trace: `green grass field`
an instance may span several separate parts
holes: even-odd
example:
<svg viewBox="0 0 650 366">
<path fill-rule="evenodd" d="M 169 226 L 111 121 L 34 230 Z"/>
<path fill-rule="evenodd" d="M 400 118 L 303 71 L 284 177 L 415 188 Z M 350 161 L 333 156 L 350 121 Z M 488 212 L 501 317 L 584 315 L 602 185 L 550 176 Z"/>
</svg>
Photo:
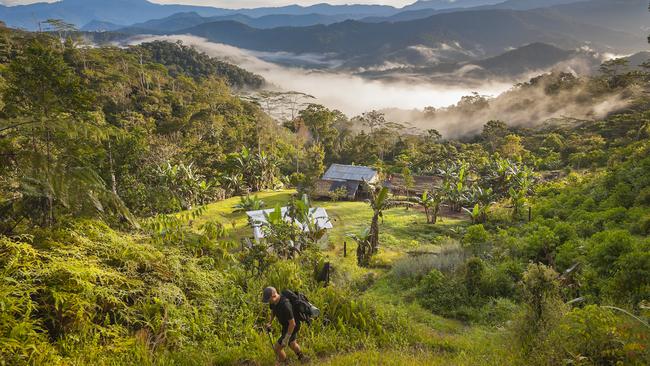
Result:
<svg viewBox="0 0 650 366">
<path fill-rule="evenodd" d="M 450 240 L 448 236 L 458 232 L 469 224 L 465 219 L 445 217 L 436 225 L 427 224 L 424 212 L 414 207 L 407 209 L 400 207 L 386 211 L 380 227 L 380 251 L 374 260 L 375 266 L 369 269 L 359 268 L 356 264 L 356 244 L 346 235 L 360 232 L 369 225 L 372 213 L 366 202 L 341 202 L 315 201 L 312 206 L 326 209 L 334 226 L 322 248 L 325 255 L 334 267 L 333 282 L 357 281 L 367 277 L 372 272 L 373 281 L 361 296 L 367 300 L 380 303 L 393 311 L 407 312 L 412 319 L 419 336 L 427 341 L 420 347 L 401 349 L 360 350 L 311 361 L 315 365 L 448 365 L 501 364 L 506 356 L 495 352 L 500 337 L 497 330 L 478 327 L 468 327 L 460 322 L 439 317 L 424 309 L 420 305 L 408 298 L 408 291 L 392 281 L 388 274 L 391 263 L 411 251 L 434 249 L 439 243 Z M 234 197 L 229 199 L 208 205 L 204 215 L 197 219 L 197 223 L 211 219 L 221 222 L 229 228 L 231 237 L 236 240 L 253 235 L 244 212 L 233 212 L 240 197 Z M 265 208 L 273 208 L 276 204 L 285 205 L 296 191 L 258 192 L 258 197 L 265 202 Z M 343 257 L 343 246 L 347 242 L 347 257 Z M 310 344 L 303 344 L 307 349 Z"/>
</svg>

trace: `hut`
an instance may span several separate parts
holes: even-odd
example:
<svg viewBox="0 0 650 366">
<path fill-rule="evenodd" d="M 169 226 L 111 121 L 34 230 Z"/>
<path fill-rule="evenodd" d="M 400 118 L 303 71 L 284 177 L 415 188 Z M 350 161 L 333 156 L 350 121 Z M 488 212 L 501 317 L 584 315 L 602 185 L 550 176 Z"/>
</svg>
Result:
<svg viewBox="0 0 650 366">
<path fill-rule="evenodd" d="M 348 200 L 353 200 L 365 197 L 368 194 L 365 192 L 364 181 L 371 184 L 379 182 L 379 173 L 370 167 L 362 166 L 336 164 L 332 164 L 325 173 L 320 180 L 316 181 L 313 194 L 315 197 L 322 198 L 326 197 L 330 198 L 337 194 L 341 195 Z"/>
</svg>

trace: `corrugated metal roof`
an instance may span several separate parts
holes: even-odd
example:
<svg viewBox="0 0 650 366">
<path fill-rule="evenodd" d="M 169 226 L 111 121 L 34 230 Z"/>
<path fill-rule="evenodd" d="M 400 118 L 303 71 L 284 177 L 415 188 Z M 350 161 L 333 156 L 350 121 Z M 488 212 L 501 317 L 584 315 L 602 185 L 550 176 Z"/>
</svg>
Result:
<svg viewBox="0 0 650 366">
<path fill-rule="evenodd" d="M 364 166 L 357 166 L 336 164 L 332 164 L 322 177 L 322 179 L 331 180 L 347 180 L 362 181 L 364 180 L 370 182 L 374 181 L 377 177 L 377 172 L 371 168 Z"/>
</svg>

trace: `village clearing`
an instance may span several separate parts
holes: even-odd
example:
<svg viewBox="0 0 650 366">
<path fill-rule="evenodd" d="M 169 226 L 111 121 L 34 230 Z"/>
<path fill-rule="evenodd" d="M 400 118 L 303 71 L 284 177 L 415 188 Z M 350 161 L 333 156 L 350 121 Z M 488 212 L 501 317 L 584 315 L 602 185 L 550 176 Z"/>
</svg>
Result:
<svg viewBox="0 0 650 366">
<path fill-rule="evenodd" d="M 407 208 L 397 207 L 386 211 L 380 227 L 380 252 L 374 259 L 370 269 L 359 268 L 356 263 L 356 244 L 346 235 L 360 232 L 369 225 L 372 212 L 365 201 L 312 201 L 312 207 L 326 208 L 334 229 L 329 230 L 327 240 L 321 244 L 323 252 L 333 268 L 331 285 L 336 286 L 337 281 L 352 281 L 368 285 L 362 291 L 361 298 L 407 313 L 428 342 L 420 347 L 401 349 L 365 349 L 345 354 L 310 360 L 312 365 L 416 365 L 500 365 L 509 355 L 494 351 L 501 348 L 496 344 L 503 341 L 503 330 L 480 326 L 468 326 L 458 321 L 436 316 L 415 302 L 414 295 L 391 280 L 390 275 L 391 265 L 403 257 L 424 252 L 435 252 L 445 246 L 457 244 L 451 236 L 469 225 L 469 221 L 457 216 L 451 217 L 443 215 L 435 225 L 427 224 L 424 212 L 416 207 Z M 209 220 L 218 220 L 228 228 L 230 237 L 238 241 L 243 238 L 252 236 L 252 230 L 245 212 L 233 212 L 241 197 L 233 197 L 206 206 L 204 214 L 195 220 L 197 224 Z M 295 191 L 285 190 L 255 193 L 265 204 L 266 209 L 286 205 Z M 304 326 L 301 343 L 307 350 L 311 345 L 304 335 L 311 330 Z M 294 355 L 289 353 L 291 364 L 299 364 Z M 344 257 L 344 243 L 347 243 L 347 256 Z"/>
</svg>

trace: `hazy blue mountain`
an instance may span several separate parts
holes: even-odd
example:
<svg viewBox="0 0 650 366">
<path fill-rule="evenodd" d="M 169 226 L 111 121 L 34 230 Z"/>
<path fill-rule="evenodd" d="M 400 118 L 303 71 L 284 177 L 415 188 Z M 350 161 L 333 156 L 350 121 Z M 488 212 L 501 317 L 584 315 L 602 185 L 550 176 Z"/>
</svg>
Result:
<svg viewBox="0 0 650 366">
<path fill-rule="evenodd" d="M 146 0 L 63 0 L 55 3 L 39 3 L 17 6 L 0 6 L 0 20 L 4 21 L 8 26 L 30 29 L 37 29 L 39 21 L 55 18 L 64 20 L 80 27 L 92 21 L 106 22 L 116 24 L 128 24 L 141 23 L 153 19 L 160 19 L 179 13 L 194 12 L 203 17 L 220 16 L 239 14 L 251 17 L 258 17 L 277 14 L 298 15 L 314 14 L 329 15 L 338 15 L 349 14 L 357 17 L 376 16 L 386 16 L 396 13 L 397 9 L 389 6 L 375 5 L 339 5 L 319 4 L 305 7 L 296 5 L 281 7 L 270 7 L 250 9 L 225 9 L 203 6 L 175 5 L 164 5 L 152 3 Z"/>
<path fill-rule="evenodd" d="M 165 34 L 206 23 L 218 21 L 235 21 L 256 28 L 264 29 L 285 26 L 299 27 L 320 24 L 331 24 L 350 19 L 357 19 L 361 15 L 347 14 L 334 15 L 312 14 L 291 15 L 287 14 L 278 14 L 262 16 L 257 18 L 242 14 L 237 14 L 209 17 L 202 17 L 196 13 L 192 12 L 190 13 L 180 13 L 161 19 L 150 20 L 146 22 L 134 24 L 128 27 L 124 27 L 119 31 L 134 34 L 142 33 Z"/>
<path fill-rule="evenodd" d="M 556 6 L 546 9 L 539 9 L 555 16 L 563 16 L 583 23 L 594 24 L 630 33 L 641 36 L 646 36 L 650 27 L 650 14 L 648 11 L 648 0 L 593 0 L 589 1 Z"/>
<path fill-rule="evenodd" d="M 537 42 L 506 52 L 500 55 L 482 60 L 474 63 L 483 69 L 498 75 L 516 75 L 530 71 L 545 69 L 564 61 L 566 61 L 578 56 L 578 52 L 570 50 L 565 50 L 548 44 Z"/>
<path fill-rule="evenodd" d="M 93 32 L 97 32 L 114 31 L 118 29 L 123 28 L 124 26 L 105 21 L 93 20 L 79 29 L 83 31 Z"/>
<path fill-rule="evenodd" d="M 407 49 L 414 46 L 435 49 L 453 44 L 477 56 L 493 56 L 512 48 L 535 42 L 543 42 L 569 49 L 579 47 L 588 42 L 593 48 L 625 51 L 637 50 L 645 44 L 645 40 L 639 39 L 628 34 L 592 25 L 582 24 L 549 14 L 506 10 L 481 10 L 438 14 L 428 18 L 402 22 L 365 23 L 351 20 L 326 26 L 320 25 L 299 28 L 287 27 L 268 29 L 258 29 L 233 21 L 207 23 L 178 31 L 204 37 L 214 41 L 260 51 L 282 51 L 298 53 L 336 53 L 345 59 L 356 57 L 381 60 L 385 55 Z"/>
<path fill-rule="evenodd" d="M 265 7 L 249 9 L 240 9 L 230 10 L 227 14 L 241 14 L 253 17 L 257 17 L 280 14 L 287 15 L 301 15 L 310 14 L 333 15 L 354 15 L 358 17 L 373 16 L 388 16 L 394 14 L 400 10 L 394 7 L 383 5 L 333 5 L 324 3 L 308 6 L 292 5 L 280 7 Z"/>
<path fill-rule="evenodd" d="M 369 17 L 361 19 L 363 22 L 402 21 L 420 19 L 429 17 L 438 14 L 469 10 L 507 9 L 514 10 L 527 10 L 550 7 L 583 1 L 587 0 L 498 0 L 477 1 L 479 0 L 448 2 L 444 0 L 434 0 L 430 1 L 422 1 L 409 6 L 404 7 L 401 11 L 393 15 L 386 17 Z M 444 6 L 435 6 L 442 2 Z"/>
<path fill-rule="evenodd" d="M 0 19 L 10 26 L 31 29 L 38 28 L 37 22 L 54 18 L 64 20 L 80 27 L 92 21 L 99 21 L 117 24 L 130 24 L 145 21 L 149 19 L 165 17 L 176 13 L 193 11 L 205 16 L 209 16 L 223 14 L 224 10 L 208 7 L 177 5 L 163 5 L 151 3 L 145 0 L 64 0 L 54 3 L 40 3 L 18 6 L 0 6 Z"/>
<path fill-rule="evenodd" d="M 457 8 L 467 8 L 487 5 L 491 5 L 499 3 L 504 0 L 420 0 L 412 4 L 406 6 L 401 10 L 406 11 L 428 9 L 434 9 L 439 10 Z"/>
<path fill-rule="evenodd" d="M 507 0 L 484 8 L 498 9 L 527 10 L 541 8 L 546 8 L 561 5 L 575 3 L 588 1 L 590 0 Z"/>
<path fill-rule="evenodd" d="M 394 78 L 399 79 L 407 76 L 421 78 L 443 83 L 448 82 L 452 84 L 457 82 L 461 78 L 466 81 L 474 80 L 499 79 L 515 81 L 527 76 L 533 72 L 537 73 L 553 69 L 558 69 L 563 71 L 576 70 L 582 73 L 590 73 L 597 69 L 600 64 L 600 58 L 595 54 L 583 51 L 565 50 L 545 43 L 535 42 L 496 56 L 480 60 L 457 62 L 444 62 L 427 66 L 405 65 L 390 69 L 381 69 L 362 71 L 359 75 L 369 78 L 387 79 Z"/>
</svg>

